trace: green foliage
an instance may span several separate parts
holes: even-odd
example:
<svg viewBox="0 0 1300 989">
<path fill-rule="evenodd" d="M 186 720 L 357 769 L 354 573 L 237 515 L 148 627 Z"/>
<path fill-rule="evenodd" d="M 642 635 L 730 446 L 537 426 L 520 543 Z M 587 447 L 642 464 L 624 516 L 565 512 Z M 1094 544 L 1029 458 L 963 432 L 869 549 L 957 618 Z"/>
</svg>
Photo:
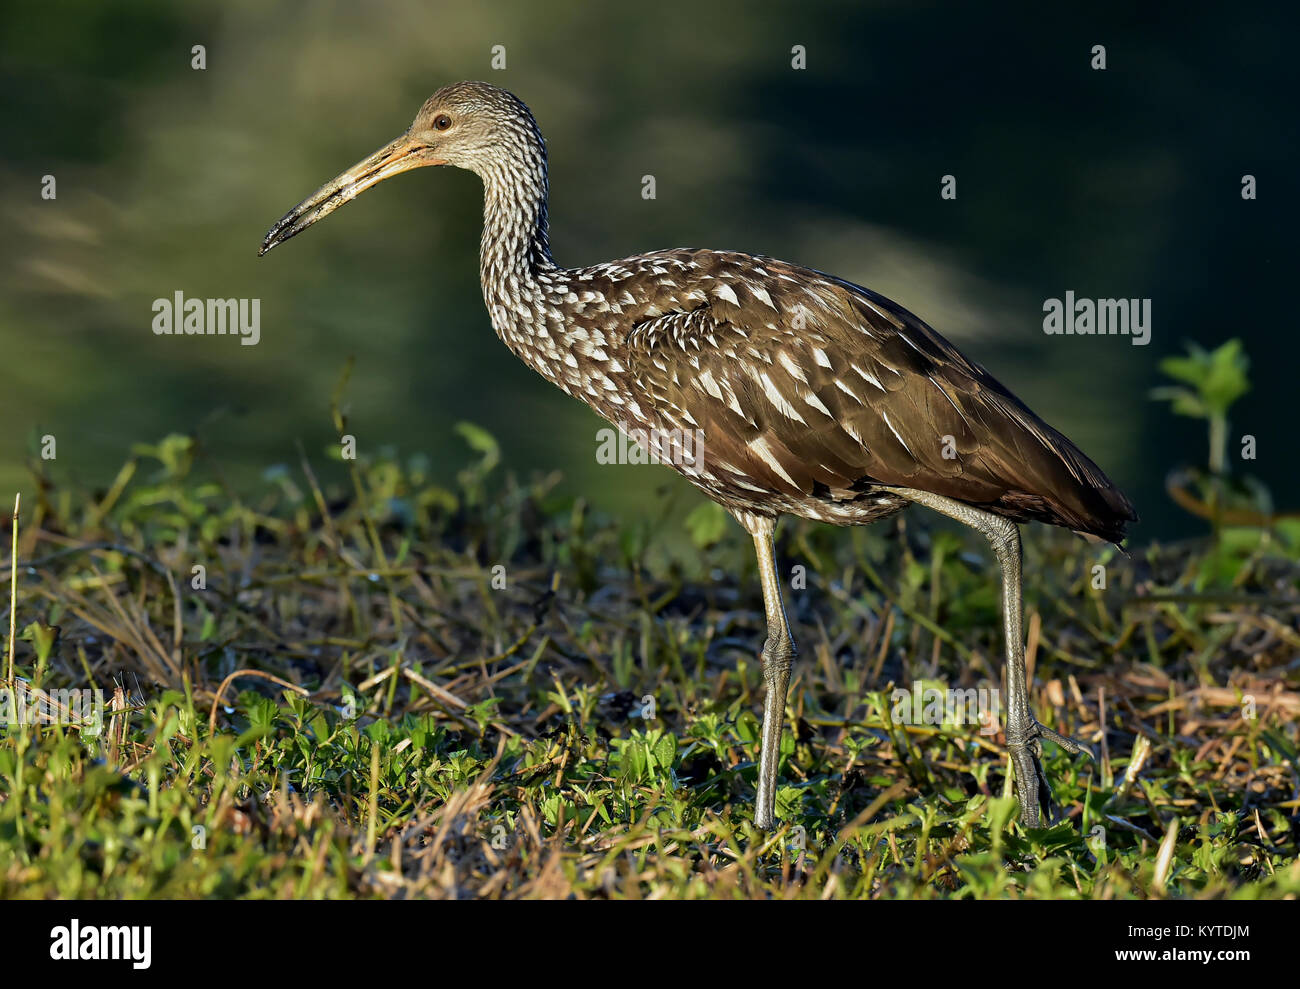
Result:
<svg viewBox="0 0 1300 989">
<path fill-rule="evenodd" d="M 1194 343 L 1188 343 L 1188 356 L 1169 356 L 1160 361 L 1158 368 L 1167 375 L 1192 387 L 1169 386 L 1152 390 L 1152 397 L 1170 402 L 1175 414 L 1207 419 L 1217 416 L 1226 416 L 1233 403 L 1250 389 L 1248 377 L 1249 360 L 1244 354 L 1240 340 L 1232 339 L 1209 352 Z"/>
<path fill-rule="evenodd" d="M 706 549 L 716 544 L 725 534 L 729 517 L 726 511 L 719 505 L 711 501 L 703 501 L 689 513 L 684 522 L 694 545 L 700 549 Z"/>
<path fill-rule="evenodd" d="M 755 654 L 765 634 L 760 592 L 750 576 L 691 582 L 644 554 L 653 530 L 642 522 L 618 526 L 578 503 L 553 500 L 548 484 L 501 477 L 490 436 L 465 430 L 474 458 L 454 492 L 436 488 L 419 459 L 363 450 L 346 484 L 321 490 L 307 469 L 274 468 L 247 500 L 211 485 L 177 438 L 141 449 L 107 493 L 45 487 L 19 572 L 17 665 L 24 689 L 96 687 L 123 701 L 95 724 L 0 727 L 0 896 L 391 898 L 397 896 L 947 898 L 1285 897 L 1300 894 L 1291 806 L 1299 746 L 1288 678 L 1300 607 L 1270 605 L 1271 634 L 1257 634 L 1260 598 L 1294 591 L 1297 532 L 1224 529 L 1235 598 L 1182 605 L 1166 599 L 1193 588 L 1210 554 L 1151 548 L 1130 560 L 1045 530 L 1026 543 L 1026 610 L 1035 626 L 1035 708 L 1043 722 L 1088 739 L 1097 728 L 1100 692 L 1125 699 L 1107 708 L 1109 756 L 1098 766 L 1045 746 L 1046 770 L 1068 818 L 1048 828 L 1020 828 L 1000 742 L 971 723 L 900 725 L 890 716 L 894 685 L 962 689 L 997 681 L 1001 653 L 995 568 L 976 536 L 900 523 L 845 534 L 799 522 L 784 528 L 777 558 L 806 566 L 806 587 L 786 587 L 801 651 L 779 756 L 778 833 L 764 836 L 751 826 L 763 684 Z M 1178 836 L 1163 893 L 1154 873 L 1155 848 L 1171 825 Z M 1132 786 L 1119 786 L 1140 734 L 1153 744 Z M 709 553 L 711 561 L 748 541 L 732 526 Z M 191 586 L 194 564 L 206 567 L 206 588 Z M 1092 586 L 1093 565 L 1107 570 L 1106 588 Z M 700 522 L 705 545 L 720 537 Z M 154 458 L 162 472 L 135 469 Z"/>
<path fill-rule="evenodd" d="M 160 481 L 177 481 L 183 479 L 188 475 L 193 464 L 196 448 L 194 438 L 181 434 L 169 434 L 156 444 L 144 444 L 140 443 L 132 445 L 132 453 L 139 457 L 145 457 L 157 460 L 161 466 L 161 470 L 156 479 Z"/>
<path fill-rule="evenodd" d="M 1153 389 L 1152 398 L 1169 401 L 1173 413 L 1208 421 L 1208 455 L 1206 468 L 1179 468 L 1167 476 L 1166 486 L 1174 500 L 1183 508 L 1209 521 L 1212 533 L 1210 551 L 1201 556 L 1194 567 L 1193 589 L 1240 586 L 1263 558 L 1280 553 L 1299 559 L 1296 519 L 1277 516 L 1270 491 L 1259 479 L 1230 470 L 1228 413 L 1236 401 L 1250 390 L 1248 375 L 1249 362 L 1238 339 L 1230 340 L 1210 352 L 1190 343 L 1188 356 L 1167 358 L 1160 363 L 1161 370 L 1184 385 Z"/>
<path fill-rule="evenodd" d="M 610 767 L 617 778 L 625 784 L 659 783 L 676 784 L 672 771 L 678 744 L 673 735 L 660 729 L 653 729 L 644 733 L 634 728 L 627 739 L 614 739 L 611 743 Z"/>
<path fill-rule="evenodd" d="M 1249 364 L 1239 340 L 1233 339 L 1208 352 L 1195 343 L 1188 343 L 1188 355 L 1183 357 L 1167 357 L 1160 362 L 1160 369 L 1167 375 L 1191 387 L 1169 386 L 1153 389 L 1150 396 L 1155 399 L 1169 401 L 1175 414 L 1204 419 L 1209 423 L 1209 467 L 1212 474 L 1223 474 L 1227 464 L 1227 414 L 1234 402 L 1250 389 L 1247 373 Z"/>
<path fill-rule="evenodd" d="M 485 430 L 474 424 L 462 421 L 456 424 L 455 430 L 475 452 L 481 454 L 480 461 L 460 472 L 459 478 L 461 486 L 476 500 L 482 498 L 485 479 L 500 462 L 500 448 L 495 438 Z"/>
</svg>

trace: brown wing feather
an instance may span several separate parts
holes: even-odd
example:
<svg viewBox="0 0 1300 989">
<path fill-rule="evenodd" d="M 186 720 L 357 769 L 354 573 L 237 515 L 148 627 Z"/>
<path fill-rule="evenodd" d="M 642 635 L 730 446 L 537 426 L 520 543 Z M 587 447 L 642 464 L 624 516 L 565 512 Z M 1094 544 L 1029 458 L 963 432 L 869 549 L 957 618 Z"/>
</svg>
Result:
<svg viewBox="0 0 1300 989">
<path fill-rule="evenodd" d="M 848 501 L 877 485 L 919 488 L 982 507 L 1017 521 L 1039 520 L 1118 541 L 1136 515 L 1131 504 L 1092 461 L 938 333 L 902 307 L 862 287 L 774 259 L 685 250 L 646 256 L 692 270 L 689 307 L 661 297 L 645 304 L 646 314 L 620 347 L 633 386 L 657 418 L 702 430 L 713 475 L 700 484 L 716 496 L 734 488 L 737 499 L 759 502 L 764 492 L 791 500 Z"/>
</svg>

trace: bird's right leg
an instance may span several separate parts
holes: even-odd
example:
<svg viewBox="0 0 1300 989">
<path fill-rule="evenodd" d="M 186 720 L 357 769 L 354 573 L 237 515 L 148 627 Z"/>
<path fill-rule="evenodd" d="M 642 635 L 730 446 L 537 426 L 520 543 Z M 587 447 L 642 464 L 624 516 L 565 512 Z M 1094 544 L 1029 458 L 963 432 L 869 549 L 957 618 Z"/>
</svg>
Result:
<svg viewBox="0 0 1300 989">
<path fill-rule="evenodd" d="M 760 574 L 768 633 L 762 651 L 762 668 L 765 692 L 755 823 L 758 828 L 768 831 L 775 826 L 774 812 L 778 765 L 790 671 L 796 650 L 784 610 L 774 552 L 775 519 L 735 511 L 734 516 L 753 536 Z"/>
<path fill-rule="evenodd" d="M 1093 758 L 1087 747 L 1042 725 L 1032 714 L 1028 690 L 1022 622 L 1021 577 L 1021 545 L 1018 526 L 1011 521 L 967 504 L 927 492 L 902 488 L 894 490 L 910 499 L 980 531 L 989 540 L 998 560 L 1001 572 L 1008 700 L 1006 724 L 1007 749 L 1013 764 L 1016 790 L 1020 805 L 1022 826 L 1038 827 L 1040 804 L 1050 817 L 1051 789 L 1041 763 L 1041 740 L 1050 740 L 1072 753 L 1081 753 Z"/>
</svg>

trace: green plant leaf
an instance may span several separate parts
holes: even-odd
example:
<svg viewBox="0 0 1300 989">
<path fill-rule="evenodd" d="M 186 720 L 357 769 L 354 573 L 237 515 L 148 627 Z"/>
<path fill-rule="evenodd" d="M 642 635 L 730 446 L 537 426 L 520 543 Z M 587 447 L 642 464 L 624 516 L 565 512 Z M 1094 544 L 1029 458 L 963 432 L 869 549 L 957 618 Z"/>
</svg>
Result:
<svg viewBox="0 0 1300 989">
<path fill-rule="evenodd" d="M 483 455 L 478 468 L 485 473 L 493 469 L 500 462 L 500 451 L 499 444 L 489 432 L 478 425 L 462 420 L 455 425 L 455 430 L 467 443 L 474 450 Z"/>
<path fill-rule="evenodd" d="M 708 501 L 701 504 L 691 511 L 685 520 L 685 525 L 696 547 L 702 549 L 709 547 L 721 539 L 725 532 L 727 515 L 724 509 L 714 502 Z"/>
</svg>

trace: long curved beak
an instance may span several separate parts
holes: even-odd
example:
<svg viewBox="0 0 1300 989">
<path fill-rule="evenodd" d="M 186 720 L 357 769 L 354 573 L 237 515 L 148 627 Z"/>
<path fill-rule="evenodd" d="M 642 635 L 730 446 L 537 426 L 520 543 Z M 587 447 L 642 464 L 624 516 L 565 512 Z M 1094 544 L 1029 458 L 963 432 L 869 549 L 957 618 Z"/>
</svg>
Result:
<svg viewBox="0 0 1300 989">
<path fill-rule="evenodd" d="M 423 166 L 447 164 L 444 159 L 433 156 L 431 149 L 412 138 L 408 132 L 345 171 L 293 208 L 268 231 L 258 252 L 259 258 L 277 245 L 295 236 L 372 186 L 399 173 Z"/>
</svg>

